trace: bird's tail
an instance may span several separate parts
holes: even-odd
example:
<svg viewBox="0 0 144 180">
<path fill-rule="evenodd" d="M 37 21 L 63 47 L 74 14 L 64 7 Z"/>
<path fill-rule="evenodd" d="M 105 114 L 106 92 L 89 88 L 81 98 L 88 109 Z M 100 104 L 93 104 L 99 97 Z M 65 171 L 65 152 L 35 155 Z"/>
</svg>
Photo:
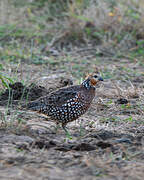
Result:
<svg viewBox="0 0 144 180">
<path fill-rule="evenodd" d="M 26 104 L 24 104 L 20 107 L 22 108 L 34 111 L 40 111 L 41 107 L 41 103 L 38 101 L 33 101 Z"/>
</svg>

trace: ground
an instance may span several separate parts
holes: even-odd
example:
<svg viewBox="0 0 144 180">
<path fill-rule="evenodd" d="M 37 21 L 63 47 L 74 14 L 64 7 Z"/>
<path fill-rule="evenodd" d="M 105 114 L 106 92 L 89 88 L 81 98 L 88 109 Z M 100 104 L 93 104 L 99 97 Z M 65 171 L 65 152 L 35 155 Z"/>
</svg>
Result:
<svg viewBox="0 0 144 180">
<path fill-rule="evenodd" d="M 54 89 L 62 87 L 68 84 L 78 83 L 65 73 L 58 73 L 56 72 L 46 77 L 42 75 L 38 77 L 45 80 L 37 81 L 37 85 L 30 85 L 25 87 L 19 83 L 15 83 L 12 87 L 14 100 L 10 103 L 10 108 L 6 107 L 8 99 L 7 90 L 1 94 L 1 102 L 0 100 L 2 122 L 0 132 L 0 148 L 1 156 L 0 160 L 2 172 L 0 176 L 1 179 L 36 179 L 93 179 L 142 179 L 144 170 L 143 164 L 144 162 L 144 150 L 143 101 L 143 92 L 141 88 L 144 84 L 144 77 L 142 76 L 131 78 L 131 83 L 135 85 L 136 89 L 128 82 L 124 82 L 116 85 L 118 80 L 112 81 L 106 78 L 101 86 L 97 88 L 97 94 L 89 111 L 75 122 L 69 123 L 68 126 L 69 132 L 71 133 L 72 139 L 68 139 L 63 131 L 60 127 L 55 135 L 51 130 L 55 124 L 41 115 L 36 113 L 18 108 L 18 99 L 20 99 L 22 90 L 20 89 L 27 89 L 29 88 L 30 100 L 33 100 L 48 93 Z M 141 66 L 135 66 L 135 63 L 130 63 L 126 62 L 127 67 L 128 65 L 132 70 L 141 72 Z M 119 71 L 121 64 L 117 61 L 112 67 L 118 66 L 116 74 L 123 77 L 123 73 Z M 31 65 L 36 76 L 38 66 Z M 30 68 L 28 64 L 27 70 L 23 73 L 27 73 Z M 46 72 L 41 69 L 41 74 Z M 6 110 L 9 111 L 4 115 Z M 6 123 L 10 120 L 10 124 Z"/>
<path fill-rule="evenodd" d="M 80 13 L 76 8 L 80 9 L 80 1 L 69 2 L 69 16 L 66 16 L 66 10 L 54 1 L 51 1 L 49 9 L 56 8 L 56 14 L 44 15 L 48 12 L 46 1 L 42 0 L 38 4 L 37 1 L 27 1 L 23 4 L 15 0 L 16 8 L 7 1 L 0 2 L 1 13 L 3 9 L 3 16 L 0 16 L 8 25 L 0 24 L 0 135 L 0 180 L 12 180 L 35 179 L 42 180 L 46 179 L 55 180 L 62 180 L 66 179 L 75 180 L 83 179 L 88 180 L 142 180 L 144 175 L 144 52 L 143 54 L 144 40 L 143 27 L 138 18 L 144 16 L 142 10 L 136 6 L 137 12 L 133 6 L 132 2 L 127 12 L 127 16 L 123 13 L 125 5 L 125 1 L 119 1 L 118 7 L 109 12 L 106 4 L 101 1 L 98 5 L 102 7 L 99 18 L 89 23 L 89 16 L 94 18 L 92 11 L 94 4 L 90 4 L 88 9 L 84 6 L 85 9 L 84 14 L 72 14 L 75 13 Z M 87 74 L 95 71 L 97 68 L 100 72 L 104 80 L 96 89 L 96 95 L 88 112 L 77 120 L 68 124 L 67 126 L 72 138 L 66 137 L 64 130 L 60 127 L 55 133 L 55 123 L 49 118 L 38 113 L 26 110 L 21 105 L 34 100 L 51 92 L 63 87 L 80 84 Z M 4 10 L 9 6 L 9 12 L 15 15 L 7 19 L 7 14 Z M 103 22 L 111 21 L 111 26 L 107 26 Z M 141 9 L 144 2 L 139 0 Z M 132 22 L 136 22 L 127 25 L 126 22 Z M 59 13 L 64 10 L 64 14 Z M 104 14 L 104 19 L 100 16 Z M 24 16 L 20 15 L 22 11 Z M 113 2 L 113 6 L 117 5 Z"/>
</svg>

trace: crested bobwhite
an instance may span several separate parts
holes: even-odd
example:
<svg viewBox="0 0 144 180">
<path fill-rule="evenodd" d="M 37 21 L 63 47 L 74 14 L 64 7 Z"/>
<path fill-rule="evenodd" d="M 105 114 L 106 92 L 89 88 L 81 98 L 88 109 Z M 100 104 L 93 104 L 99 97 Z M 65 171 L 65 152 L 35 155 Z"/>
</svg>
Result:
<svg viewBox="0 0 144 180">
<path fill-rule="evenodd" d="M 67 123 L 68 123 L 75 120 L 85 113 L 88 109 L 90 107 L 91 103 L 95 96 L 95 87 L 99 81 L 103 81 L 103 79 L 98 75 L 89 75 L 82 83 L 81 85 L 70 86 L 70 87 L 60 89 L 57 91 L 53 92 L 46 96 L 34 101 L 27 104 L 27 109 L 28 109 L 39 112 L 48 116 L 58 124 L 60 123 L 64 129 L 66 131 L 67 131 L 65 127 Z"/>
</svg>

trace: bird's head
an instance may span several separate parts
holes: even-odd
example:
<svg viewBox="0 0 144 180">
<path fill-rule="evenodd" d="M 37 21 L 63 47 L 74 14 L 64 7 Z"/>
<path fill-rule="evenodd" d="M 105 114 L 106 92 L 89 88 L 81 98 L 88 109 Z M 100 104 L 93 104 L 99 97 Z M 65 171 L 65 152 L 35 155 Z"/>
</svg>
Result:
<svg viewBox="0 0 144 180">
<path fill-rule="evenodd" d="M 84 81 L 82 83 L 83 86 L 88 89 L 92 87 L 96 87 L 97 83 L 98 85 L 100 81 L 103 81 L 103 78 L 99 75 L 101 74 L 91 74 L 89 75 L 88 75 Z"/>
</svg>

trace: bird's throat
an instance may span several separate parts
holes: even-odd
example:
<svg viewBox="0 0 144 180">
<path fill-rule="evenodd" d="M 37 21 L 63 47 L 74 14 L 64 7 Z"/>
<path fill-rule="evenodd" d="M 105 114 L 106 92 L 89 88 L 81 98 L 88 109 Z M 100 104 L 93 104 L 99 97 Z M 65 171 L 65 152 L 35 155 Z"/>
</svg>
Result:
<svg viewBox="0 0 144 180">
<path fill-rule="evenodd" d="M 87 79 L 82 82 L 83 87 L 87 88 L 85 89 L 90 89 L 91 88 L 90 81 L 91 80 Z"/>
</svg>

